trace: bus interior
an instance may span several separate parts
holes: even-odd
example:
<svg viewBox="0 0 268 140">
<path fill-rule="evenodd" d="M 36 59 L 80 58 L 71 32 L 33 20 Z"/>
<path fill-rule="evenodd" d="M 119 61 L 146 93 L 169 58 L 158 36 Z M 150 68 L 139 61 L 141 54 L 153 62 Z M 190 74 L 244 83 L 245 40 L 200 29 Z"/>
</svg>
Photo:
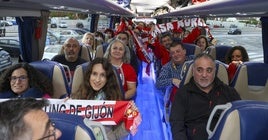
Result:
<svg viewBox="0 0 268 140">
<path fill-rule="evenodd" d="M 94 32 L 98 30 L 98 21 L 101 15 L 108 17 L 108 28 L 114 28 L 116 22 L 119 22 L 122 17 L 126 19 L 154 19 L 155 24 L 163 24 L 177 20 L 198 18 L 207 19 L 234 18 L 245 18 L 256 17 L 259 21 L 258 27 L 251 28 L 247 31 L 242 30 L 241 37 L 237 37 L 237 35 L 232 36 L 232 38 L 250 38 L 254 35 L 248 35 L 246 33 L 258 31 L 256 39 L 259 42 L 258 49 L 251 47 L 249 53 L 252 54 L 258 54 L 258 58 L 252 60 L 259 64 L 246 64 L 240 68 L 242 72 L 237 77 L 233 83 L 228 83 L 235 88 L 236 86 L 240 93 L 247 93 L 240 96 L 244 99 L 256 101 L 257 103 L 253 102 L 247 103 L 252 106 L 261 107 L 263 105 L 256 105 L 260 101 L 268 102 L 268 41 L 268 1 L 260 0 L 207 0 L 203 2 L 182 6 L 172 7 L 169 3 L 179 3 L 179 0 L 160 0 L 156 1 L 152 0 L 147 1 L 135 0 L 130 0 L 130 8 L 122 6 L 122 1 L 118 0 L 0 0 L 0 17 L 15 17 L 17 24 L 21 55 L 23 60 L 30 63 L 42 60 L 46 43 L 46 37 L 49 33 L 48 29 L 52 27 L 48 22 L 50 12 L 67 12 L 88 14 L 91 20 L 87 27 L 89 32 Z M 167 93 L 169 89 L 163 92 L 155 87 L 156 74 L 157 68 L 152 60 L 149 73 L 146 71 L 147 63 L 143 62 L 140 63 L 141 70 L 138 75 L 137 93 L 134 101 L 138 108 L 142 116 L 142 122 L 139 127 L 137 132 L 134 136 L 130 135 L 125 139 L 132 140 L 147 140 L 151 139 L 158 140 L 171 140 L 172 136 L 168 120 L 169 108 L 165 106 L 166 101 L 168 97 Z M 219 31 L 212 28 L 219 28 L 211 22 L 206 24 L 213 27 L 209 30 L 213 33 Z M 215 38 L 220 37 L 230 37 L 224 30 L 224 34 L 215 35 Z M 163 8 L 160 13 L 154 13 L 161 8 Z M 223 25 L 218 24 L 220 30 Z M 210 139 L 218 139 L 215 136 Z M 247 81 L 246 85 L 241 85 Z M 263 91 L 258 91 L 261 87 Z M 168 11 L 163 9 L 167 7 Z M 5 31 L 6 36 L 9 33 Z M 254 85 L 255 82 L 260 85 Z M 0 29 L 6 28 L 1 26 Z"/>
</svg>

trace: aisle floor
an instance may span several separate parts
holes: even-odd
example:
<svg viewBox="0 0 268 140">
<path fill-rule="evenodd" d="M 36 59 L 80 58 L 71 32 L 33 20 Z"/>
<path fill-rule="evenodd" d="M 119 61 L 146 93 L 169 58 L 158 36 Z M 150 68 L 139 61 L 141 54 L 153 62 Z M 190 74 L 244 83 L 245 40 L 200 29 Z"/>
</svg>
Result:
<svg viewBox="0 0 268 140">
<path fill-rule="evenodd" d="M 151 64 L 150 69 L 150 75 L 146 75 L 145 71 L 147 64 L 143 62 L 142 67 L 142 72 L 139 73 L 138 84 L 137 89 L 137 93 L 136 97 L 135 102 L 141 113 L 142 117 L 142 123 L 141 123 L 135 136 L 129 136 L 128 139 L 131 140 L 170 140 L 171 135 L 168 123 L 165 122 L 164 111 L 165 113 L 164 108 L 163 93 L 159 90 L 156 89 L 155 84 L 155 74 L 153 64 Z"/>
</svg>

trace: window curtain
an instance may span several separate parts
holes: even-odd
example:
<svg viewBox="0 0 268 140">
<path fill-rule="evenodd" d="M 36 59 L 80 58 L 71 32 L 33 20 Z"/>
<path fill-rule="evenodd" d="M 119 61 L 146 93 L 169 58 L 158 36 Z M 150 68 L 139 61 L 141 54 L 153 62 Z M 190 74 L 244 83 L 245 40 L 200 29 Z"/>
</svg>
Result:
<svg viewBox="0 0 268 140">
<path fill-rule="evenodd" d="M 37 42 L 34 38 L 34 31 L 36 23 L 37 18 L 35 17 L 16 17 L 16 21 L 18 25 L 18 29 L 19 37 L 21 48 L 20 47 L 21 55 L 21 56 L 24 62 L 32 62 L 34 57 L 32 54 L 33 54 L 32 50 L 33 46 L 37 46 Z"/>
<path fill-rule="evenodd" d="M 46 38 L 47 31 L 48 27 L 48 23 L 49 17 L 50 12 L 48 11 L 41 11 L 41 15 L 40 20 L 42 22 L 41 27 L 41 36 L 38 40 L 38 47 L 39 51 L 38 49 L 39 54 L 38 56 L 38 60 L 41 60 L 43 56 L 45 46 Z"/>
<path fill-rule="evenodd" d="M 262 39 L 263 47 L 264 59 L 264 63 L 268 64 L 268 39 L 267 41 L 268 35 L 268 17 L 261 17 L 261 20 L 260 18 L 262 25 Z"/>
<path fill-rule="evenodd" d="M 98 24 L 99 16 L 98 14 L 92 14 L 91 17 L 90 30 L 91 33 L 95 33 L 93 32 L 97 31 Z"/>
<path fill-rule="evenodd" d="M 47 31 L 47 27 L 49 15 L 49 11 L 41 11 L 41 17 L 16 17 L 16 21 L 18 25 L 19 41 L 20 39 L 21 48 L 20 48 L 22 60 L 29 63 L 33 61 L 41 60 L 43 55 L 45 44 Z"/>
</svg>

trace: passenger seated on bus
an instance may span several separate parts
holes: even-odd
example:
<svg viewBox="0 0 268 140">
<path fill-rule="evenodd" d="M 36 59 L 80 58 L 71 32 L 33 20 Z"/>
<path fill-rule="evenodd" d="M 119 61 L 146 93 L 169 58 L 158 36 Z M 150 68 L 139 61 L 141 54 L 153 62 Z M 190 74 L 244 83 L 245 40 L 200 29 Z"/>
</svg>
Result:
<svg viewBox="0 0 268 140">
<path fill-rule="evenodd" d="M 117 78 L 113 70 L 113 66 L 109 61 L 108 59 L 104 58 L 95 58 L 88 66 L 86 70 L 85 74 L 83 78 L 83 82 L 80 86 L 78 92 L 74 93 L 71 94 L 71 98 L 74 99 L 78 99 L 97 100 L 123 100 L 123 94 L 122 94 L 120 89 L 120 85 L 118 85 Z M 121 123 L 115 126 L 107 126 L 105 127 L 107 134 L 109 140 L 113 140 L 120 139 L 127 136 L 130 133 L 128 131 L 124 129 L 124 123 Z"/>
<path fill-rule="evenodd" d="M 199 36 L 198 36 L 194 43 L 195 44 L 200 47 L 202 52 L 203 52 L 209 47 L 209 43 L 207 38 L 205 37 L 207 36 L 201 35 Z"/>
<path fill-rule="evenodd" d="M 105 42 L 107 43 L 111 42 L 115 35 L 114 31 L 112 29 L 108 28 L 107 29 L 106 28 L 104 32 L 105 36 Z"/>
<path fill-rule="evenodd" d="M 68 76 L 69 81 L 73 75 L 75 69 L 77 65 L 87 62 L 87 61 L 83 59 L 79 56 L 79 52 L 81 48 L 79 44 L 78 40 L 73 37 L 69 38 L 64 42 L 63 47 L 64 54 L 60 54 L 55 56 L 50 60 L 55 61 L 68 66 L 70 70 L 71 74 L 71 76 L 70 77 L 68 72 L 66 72 L 67 77 Z"/>
<path fill-rule="evenodd" d="M 116 40 L 112 41 L 107 49 L 106 54 L 105 52 L 104 57 L 108 59 L 117 70 L 120 76 L 122 83 L 123 88 L 125 93 L 125 99 L 128 100 L 132 99 L 135 95 L 136 94 L 136 90 L 137 76 L 135 71 L 133 67 L 129 64 L 130 62 L 130 55 L 128 47 L 126 46 L 125 45 L 121 40 L 115 39 Z"/>
<path fill-rule="evenodd" d="M 201 53 L 195 57 L 192 69 L 193 73 L 193 77 L 191 78 L 190 82 L 180 88 L 177 92 L 171 109 L 170 120 L 172 134 L 173 140 L 178 139 L 185 140 L 189 139 L 194 140 L 203 140 L 208 139 L 208 135 L 206 131 L 206 125 L 210 114 L 212 110 L 216 105 L 223 104 L 236 100 L 240 100 L 240 96 L 235 89 L 225 84 L 216 77 L 216 67 L 215 60 L 209 55 L 205 53 Z"/>
<path fill-rule="evenodd" d="M 47 114 L 42 108 L 48 105 L 48 101 L 44 100 L 45 99 L 39 100 L 37 100 L 33 98 L 21 98 L 17 99 L 13 99 L 5 101 L 0 103 L 0 119 L 1 117 L 0 126 L 0 132 L 1 140 L 33 140 L 56 139 L 60 138 L 62 134 L 60 130 L 58 130 L 54 124 L 49 118 Z"/>
<path fill-rule="evenodd" d="M 136 73 L 137 76 L 139 72 L 139 65 L 138 58 L 135 52 L 133 44 L 130 43 L 131 37 L 127 32 L 120 32 L 116 35 L 116 39 L 121 40 L 126 46 L 129 51 L 130 55 L 130 63 L 131 65 L 134 69 Z M 106 50 L 108 50 L 107 48 Z"/>
<path fill-rule="evenodd" d="M 33 67 L 27 63 L 18 63 L 10 67 L 1 75 L 0 80 L 0 98 L 23 98 L 27 97 L 40 98 L 44 97 L 45 98 L 49 98 L 53 96 L 53 86 L 51 81 L 44 75 Z"/>
<path fill-rule="evenodd" d="M 86 47 L 88 52 L 89 52 L 90 61 L 91 61 L 95 58 L 96 52 L 96 47 L 97 47 L 95 39 L 94 34 L 93 34 L 89 32 L 88 32 L 84 34 L 82 40 L 82 45 Z"/>
<path fill-rule="evenodd" d="M 172 36 L 170 32 L 165 32 L 160 35 L 160 39 L 159 42 L 157 38 L 155 39 L 155 43 L 153 44 L 149 44 L 148 47 L 151 48 L 156 58 L 156 59 L 160 61 L 160 68 L 170 61 L 169 51 L 168 50 L 173 41 Z"/>
<path fill-rule="evenodd" d="M 186 29 L 182 28 L 178 28 L 180 29 L 173 29 L 172 34 L 172 36 L 173 40 L 177 41 L 181 41 L 183 37 L 184 31 Z"/>
<path fill-rule="evenodd" d="M 189 34 L 185 37 L 182 39 L 183 44 L 184 43 L 187 43 L 194 44 L 195 40 L 201 35 L 207 36 L 206 35 L 206 29 L 203 27 L 196 27 L 194 28 L 193 28 Z"/>
<path fill-rule="evenodd" d="M 191 60 L 195 57 L 193 55 L 187 56 L 186 55 L 186 50 L 182 43 L 178 42 L 173 42 L 170 46 L 169 50 L 170 54 L 171 60 L 161 68 L 160 73 L 156 80 L 156 87 L 165 91 L 168 87 L 172 86 L 172 89 L 170 97 L 171 101 L 172 102 L 174 98 L 177 88 L 179 88 L 180 83 L 182 78 L 183 78 L 181 74 L 182 68 L 183 65 L 185 61 Z"/>
<path fill-rule="evenodd" d="M 104 40 L 105 41 L 101 44 L 98 44 L 96 48 L 96 53 L 95 57 L 103 57 L 104 54 L 107 49 L 109 44 L 114 38 L 109 38 L 109 41 L 108 42 Z M 110 34 L 106 34 L 109 36 L 112 36 L 111 33 L 112 35 L 112 32 L 114 37 L 114 32 L 111 30 L 106 32 Z"/>
<path fill-rule="evenodd" d="M 236 46 L 232 47 L 227 53 L 226 56 L 225 60 L 226 58 L 226 64 L 230 65 L 227 67 L 229 81 L 230 83 L 237 70 L 237 67 L 243 63 L 244 62 L 245 62 L 249 61 L 249 57 L 247 52 L 245 48 L 242 46 Z"/>
</svg>

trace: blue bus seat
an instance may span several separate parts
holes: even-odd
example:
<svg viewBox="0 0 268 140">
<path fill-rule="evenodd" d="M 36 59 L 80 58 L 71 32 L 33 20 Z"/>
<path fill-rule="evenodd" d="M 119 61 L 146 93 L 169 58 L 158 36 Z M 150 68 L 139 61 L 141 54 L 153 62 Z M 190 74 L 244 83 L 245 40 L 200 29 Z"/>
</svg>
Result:
<svg viewBox="0 0 268 140">
<path fill-rule="evenodd" d="M 268 64 L 257 62 L 246 62 L 239 66 L 232 80 L 230 85 L 235 88 L 240 95 L 242 99 L 251 100 L 255 100 L 268 101 Z"/>
<path fill-rule="evenodd" d="M 32 66 L 41 72 L 45 75 L 50 79 L 51 79 L 53 87 L 53 91 L 54 93 L 53 98 L 62 98 L 70 93 L 70 88 L 68 84 L 66 74 L 65 76 L 64 68 L 58 63 L 53 61 L 47 60 L 44 60 L 40 61 L 36 61 L 29 63 Z"/>
<path fill-rule="evenodd" d="M 186 56 L 192 55 L 196 55 L 200 53 L 201 53 L 201 48 L 194 44 L 187 43 L 183 43 L 184 46 L 186 50 Z"/>
<path fill-rule="evenodd" d="M 225 63 L 225 57 L 228 52 L 232 47 L 233 46 L 218 45 L 216 46 L 212 46 L 208 47 L 206 51 L 209 53 L 207 54 L 210 54 L 213 58 L 222 62 Z"/>
<path fill-rule="evenodd" d="M 77 93 L 81 84 L 83 83 L 84 73 L 86 70 L 86 69 L 90 62 L 88 62 L 77 66 L 74 72 L 73 78 L 71 86 L 71 93 Z"/>
<path fill-rule="evenodd" d="M 95 136 L 94 135 L 93 130 L 84 123 L 84 118 L 80 116 L 62 113 L 54 112 L 52 113 L 48 113 L 50 119 L 54 124 L 55 122 L 55 127 L 61 131 L 62 132 L 62 136 L 57 140 L 96 140 Z"/>
<path fill-rule="evenodd" d="M 223 105 L 219 105 L 215 106 L 215 107 L 210 115 L 207 125 L 206 129 L 209 135 L 209 140 L 261 140 L 268 139 L 268 126 L 267 128 L 268 122 L 268 104 L 267 102 L 248 100 L 240 100 L 236 101 Z M 214 128 L 213 129 L 212 120 L 215 116 L 219 116 L 219 117 Z M 221 112 L 220 117 L 217 112 Z"/>
<path fill-rule="evenodd" d="M 87 67 L 88 66 L 90 62 L 88 62 L 77 66 L 74 72 L 73 81 L 71 85 L 71 93 L 77 93 L 81 84 L 83 83 L 84 73 L 86 71 Z M 124 92 L 122 83 L 119 75 L 115 67 L 114 68 L 114 72 L 117 77 L 117 81 L 116 81 L 120 87 L 119 87 L 121 90 L 121 92 L 124 96 Z"/>
<path fill-rule="evenodd" d="M 221 62 L 217 60 L 215 60 L 216 64 L 216 76 L 223 82 L 228 85 L 229 85 L 228 75 L 227 70 L 227 66 L 226 64 Z M 180 86 L 182 86 L 188 83 L 193 75 L 192 74 L 192 69 L 193 61 L 186 61 L 188 62 L 184 63 L 181 75 L 183 76 L 183 79 L 181 81 Z"/>
</svg>

